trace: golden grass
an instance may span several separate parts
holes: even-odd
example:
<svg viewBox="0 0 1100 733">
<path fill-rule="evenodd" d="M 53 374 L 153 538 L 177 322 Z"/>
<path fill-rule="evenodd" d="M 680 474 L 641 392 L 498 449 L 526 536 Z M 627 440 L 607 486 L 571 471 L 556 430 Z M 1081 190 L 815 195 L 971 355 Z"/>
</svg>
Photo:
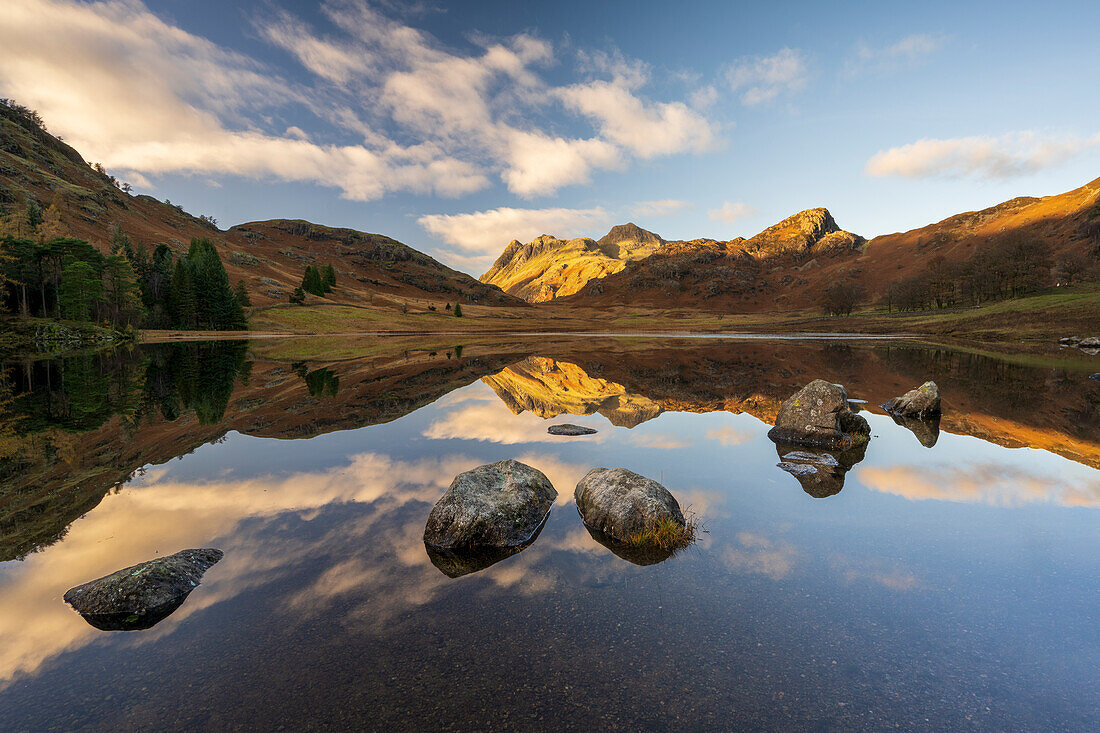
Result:
<svg viewBox="0 0 1100 733">
<path fill-rule="evenodd" d="M 685 513 L 685 520 L 682 524 L 670 518 L 661 518 L 648 528 L 634 533 L 627 539 L 627 544 L 639 549 L 649 549 L 675 553 L 680 551 L 694 544 L 697 540 L 698 533 L 701 529 L 697 517 L 689 511 Z"/>
</svg>

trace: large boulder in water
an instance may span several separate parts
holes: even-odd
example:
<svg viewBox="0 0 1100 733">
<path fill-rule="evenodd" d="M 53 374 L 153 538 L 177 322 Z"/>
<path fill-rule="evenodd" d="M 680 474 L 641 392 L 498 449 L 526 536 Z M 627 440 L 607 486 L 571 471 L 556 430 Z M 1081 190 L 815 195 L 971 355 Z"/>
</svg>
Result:
<svg viewBox="0 0 1100 733">
<path fill-rule="evenodd" d="M 869 425 L 864 418 L 851 411 L 845 387 L 818 379 L 811 382 L 786 400 L 780 408 L 775 426 L 769 432 L 767 436 L 776 442 L 838 450 L 844 450 L 868 441 L 870 430 Z"/>
<path fill-rule="evenodd" d="M 633 542 L 655 531 L 660 525 L 686 527 L 686 521 L 679 504 L 673 495 L 661 484 L 624 468 L 594 468 L 587 473 L 576 486 L 574 497 L 580 515 L 588 527 L 617 542 Z"/>
<path fill-rule="evenodd" d="M 176 610 L 199 583 L 206 570 L 222 559 L 223 553 L 216 549 L 186 549 L 171 555 L 141 563 L 69 589 L 63 598 L 92 625 L 103 630 L 137 630 L 149 628 Z"/>
<path fill-rule="evenodd" d="M 939 390 L 934 381 L 928 381 L 919 387 L 909 391 L 900 397 L 896 397 L 881 405 L 882 409 L 892 415 L 904 417 L 925 419 L 940 415 L 941 410 Z"/>
<path fill-rule="evenodd" d="M 504 460 L 481 466 L 456 476 L 448 490 L 432 509 L 425 527 L 423 540 L 427 546 L 442 550 L 520 547 L 535 536 L 547 517 L 558 494 L 549 480 L 541 471 L 514 460 Z"/>
</svg>

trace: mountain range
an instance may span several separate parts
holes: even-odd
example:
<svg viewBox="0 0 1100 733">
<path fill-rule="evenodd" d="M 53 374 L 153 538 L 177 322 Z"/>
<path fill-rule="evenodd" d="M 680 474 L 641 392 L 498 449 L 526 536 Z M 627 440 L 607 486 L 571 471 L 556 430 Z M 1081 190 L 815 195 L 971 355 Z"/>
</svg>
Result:
<svg viewBox="0 0 1100 733">
<path fill-rule="evenodd" d="M 961 262 L 986 246 L 1012 238 L 1049 248 L 1054 257 L 1071 252 L 1091 258 L 1100 246 L 1100 178 L 1068 193 L 1038 198 L 1020 197 L 983 210 L 959 214 L 915 230 L 878 236 L 869 240 L 841 228 L 826 208 L 804 210 L 748 238 L 668 240 L 633 223 L 615 226 L 604 237 L 563 240 L 547 233 L 527 243 L 510 241 L 489 271 L 476 279 L 390 237 L 294 219 L 278 219 L 240 224 L 222 231 L 211 218 L 194 216 L 180 206 L 145 195 L 130 195 L 108 174 L 15 107 L 0 105 L 0 210 L 11 212 L 28 203 L 59 208 L 64 231 L 107 251 L 113 228 L 120 227 L 136 242 L 147 247 L 163 241 L 180 256 L 192 238 L 209 238 L 218 249 L 232 283 L 244 280 L 255 307 L 285 303 L 309 264 L 334 266 L 340 287 L 325 296 L 310 296 L 309 302 L 362 306 L 415 304 L 423 310 L 444 301 L 518 307 L 544 302 L 600 309 L 627 306 L 694 309 L 724 313 L 792 311 L 816 307 L 823 289 L 831 283 L 858 283 L 872 299 L 882 295 L 892 284 L 926 271 L 932 261 Z"/>
</svg>

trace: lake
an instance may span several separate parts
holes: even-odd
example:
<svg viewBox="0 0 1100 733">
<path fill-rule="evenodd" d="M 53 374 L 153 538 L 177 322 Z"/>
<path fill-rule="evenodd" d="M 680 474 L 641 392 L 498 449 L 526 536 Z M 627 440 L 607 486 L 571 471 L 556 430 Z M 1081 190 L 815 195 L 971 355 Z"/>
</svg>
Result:
<svg viewBox="0 0 1100 733">
<path fill-rule="evenodd" d="M 1097 730 L 1100 726 L 1100 387 L 1100 359 L 1077 352 L 1001 353 L 972 343 L 936 348 L 908 340 L 611 338 L 546 337 L 308 338 L 166 344 L 58 359 L 8 362 L 0 384 L 0 730 L 356 729 L 680 730 Z M 437 567 L 421 540 L 428 513 L 458 472 L 509 457 L 545 472 L 559 494 L 541 534 L 524 550 L 485 567 Z M 614 553 L 585 530 L 572 498 L 579 478 L 594 466 L 625 467 L 663 483 L 704 528 L 696 545 L 659 563 L 638 565 Z M 179 549 L 204 547 L 225 552 L 179 609 L 144 631 L 99 631 L 61 600 L 68 588 Z M 815 377 L 846 386 L 872 427 L 867 450 L 810 479 L 779 469 L 781 451 L 765 436 L 782 401 Z M 939 423 L 898 424 L 876 406 L 932 378 L 944 397 Z M 597 429 L 590 437 L 553 437 L 546 427 L 565 421 Z"/>
</svg>

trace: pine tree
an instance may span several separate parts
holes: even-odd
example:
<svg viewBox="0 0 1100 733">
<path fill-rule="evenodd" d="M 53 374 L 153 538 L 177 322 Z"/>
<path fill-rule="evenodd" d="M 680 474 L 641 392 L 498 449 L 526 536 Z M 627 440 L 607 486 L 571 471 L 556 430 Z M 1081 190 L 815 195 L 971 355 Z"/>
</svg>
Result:
<svg viewBox="0 0 1100 733">
<path fill-rule="evenodd" d="M 297 286 L 293 291 L 289 297 L 289 302 L 296 305 L 303 305 L 305 298 L 305 292 L 301 286 Z"/>
<path fill-rule="evenodd" d="M 321 277 L 325 292 L 331 292 L 336 283 L 336 278 L 335 271 L 332 265 L 325 265 L 321 270 Z"/>
<path fill-rule="evenodd" d="M 453 314 L 455 318 L 462 317 L 462 312 L 460 304 L 456 303 Z"/>
<path fill-rule="evenodd" d="M 305 292 L 318 296 L 324 296 L 325 291 L 321 276 L 317 268 L 312 265 L 306 267 L 301 286 Z"/>
<path fill-rule="evenodd" d="M 62 314 L 69 319 L 82 321 L 91 320 L 91 311 L 98 301 L 102 290 L 102 281 L 92 266 L 84 261 L 76 260 L 65 266 L 62 270 L 60 300 Z"/>
<path fill-rule="evenodd" d="M 193 281 L 188 262 L 181 258 L 176 262 L 169 288 L 169 312 L 173 327 L 183 329 L 193 329 L 196 325 L 196 302 Z"/>
<path fill-rule="evenodd" d="M 228 278 L 214 245 L 207 239 L 193 239 L 187 257 L 188 263 L 192 272 L 193 285 L 196 298 L 196 314 L 198 326 L 203 329 L 226 330 L 239 330 L 247 328 L 247 322 L 242 308 L 229 284 Z"/>
<path fill-rule="evenodd" d="M 246 285 L 243 279 L 240 279 L 236 285 L 235 294 L 236 299 L 242 308 L 251 307 L 252 304 L 248 293 Z"/>
<path fill-rule="evenodd" d="M 125 254 L 120 252 L 106 258 L 103 276 L 103 296 L 107 305 L 108 315 L 112 325 L 132 324 L 139 321 L 143 314 L 140 292 L 135 272 Z"/>
</svg>

